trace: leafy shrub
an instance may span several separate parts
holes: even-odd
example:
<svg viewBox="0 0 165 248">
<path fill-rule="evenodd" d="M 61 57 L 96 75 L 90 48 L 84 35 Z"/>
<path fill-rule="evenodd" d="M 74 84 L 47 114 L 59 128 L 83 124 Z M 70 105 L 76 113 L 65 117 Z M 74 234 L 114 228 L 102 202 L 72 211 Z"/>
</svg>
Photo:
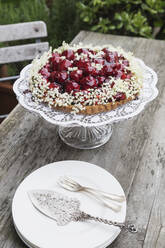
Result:
<svg viewBox="0 0 165 248">
<path fill-rule="evenodd" d="M 48 9 L 46 5 L 45 0 L 0 0 L 0 25 L 5 24 L 9 24 L 23 22 L 27 22 L 41 20 L 45 21 L 47 24 L 48 20 Z"/>
<path fill-rule="evenodd" d="M 52 0 L 52 4 L 50 7 L 50 19 L 49 34 L 50 44 L 54 47 L 61 45 L 62 41 L 65 40 L 66 42 L 70 42 L 79 31 L 80 29 L 80 21 L 79 17 L 77 13 L 76 5 L 78 1 L 76 0 Z"/>
<path fill-rule="evenodd" d="M 79 2 L 77 6 L 79 10 L 81 20 L 86 24 L 86 28 L 93 31 L 98 31 L 103 33 L 120 34 L 136 36 L 141 36 L 145 37 L 150 38 L 157 36 L 157 38 L 165 38 L 165 23 L 164 19 L 165 11 L 165 0 L 104 0 L 84 0 Z"/>
</svg>

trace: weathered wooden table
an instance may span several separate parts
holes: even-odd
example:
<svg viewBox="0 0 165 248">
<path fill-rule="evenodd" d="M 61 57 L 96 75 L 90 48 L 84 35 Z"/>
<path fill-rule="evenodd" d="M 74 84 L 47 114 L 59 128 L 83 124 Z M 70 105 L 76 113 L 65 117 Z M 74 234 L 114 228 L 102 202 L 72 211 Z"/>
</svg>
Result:
<svg viewBox="0 0 165 248">
<path fill-rule="evenodd" d="M 149 40 L 141 38 L 134 38 L 100 34 L 81 31 L 73 42 L 76 43 L 81 42 L 85 43 L 102 44 L 110 43 L 116 46 L 120 45 L 127 50 L 133 51 L 136 56 L 144 60 L 146 64 L 153 68 L 158 74 L 159 80 L 158 84 L 159 94 L 156 100 L 148 104 L 144 111 L 134 118 L 117 124 L 114 128 L 112 136 L 109 142 L 102 147 L 92 150 L 80 150 L 74 149 L 62 143 L 57 133 L 57 128 L 29 112 L 25 110 L 19 105 L 15 108 L 5 121 L 0 125 L 0 248 L 21 248 L 25 247 L 18 237 L 14 229 L 11 214 L 11 204 L 14 193 L 17 187 L 24 178 L 34 170 L 44 165 L 55 161 L 66 160 L 84 160 L 98 165 L 104 168 L 113 174 L 119 181 L 126 192 L 128 204 L 127 213 L 127 217 L 139 226 L 139 233 L 135 235 L 129 234 L 122 232 L 110 247 L 131 248 L 137 248 L 141 247 L 150 248 L 165 248 L 165 213 L 164 209 L 165 203 L 165 42 L 161 41 Z"/>
</svg>

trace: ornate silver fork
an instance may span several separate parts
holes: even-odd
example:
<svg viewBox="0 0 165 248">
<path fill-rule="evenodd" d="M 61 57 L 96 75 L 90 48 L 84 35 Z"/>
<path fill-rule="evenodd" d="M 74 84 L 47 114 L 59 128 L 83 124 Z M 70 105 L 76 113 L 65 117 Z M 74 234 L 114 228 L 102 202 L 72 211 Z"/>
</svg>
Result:
<svg viewBox="0 0 165 248">
<path fill-rule="evenodd" d="M 93 196 L 98 200 L 100 201 L 105 205 L 110 208 L 114 211 L 117 212 L 121 210 L 121 205 L 114 203 L 111 201 L 121 202 L 125 201 L 125 197 L 121 195 L 118 195 L 109 193 L 99 190 L 89 187 L 87 187 L 83 186 L 74 180 L 69 177 L 65 177 L 67 176 L 59 178 L 58 182 L 57 182 L 59 185 L 60 186 L 67 190 L 76 192 L 81 191 L 83 191 L 89 193 Z"/>
</svg>

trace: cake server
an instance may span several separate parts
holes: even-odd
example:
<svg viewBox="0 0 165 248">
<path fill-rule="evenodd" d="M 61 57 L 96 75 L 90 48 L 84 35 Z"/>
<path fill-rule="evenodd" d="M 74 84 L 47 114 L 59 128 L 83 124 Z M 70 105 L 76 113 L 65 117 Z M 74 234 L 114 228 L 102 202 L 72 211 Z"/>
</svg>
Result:
<svg viewBox="0 0 165 248">
<path fill-rule="evenodd" d="M 80 210 L 80 201 L 77 199 L 68 197 L 62 194 L 52 190 L 30 190 L 32 191 L 28 191 L 28 195 L 34 207 L 43 214 L 52 219 L 54 219 L 59 226 L 65 225 L 71 222 L 72 221 L 80 221 L 91 220 L 99 222 L 110 225 L 116 226 L 120 228 L 120 229 L 124 229 L 127 230 L 132 233 L 136 233 L 137 232 L 137 228 L 132 224 L 122 223 L 113 221 L 98 217 L 93 216 Z"/>
</svg>

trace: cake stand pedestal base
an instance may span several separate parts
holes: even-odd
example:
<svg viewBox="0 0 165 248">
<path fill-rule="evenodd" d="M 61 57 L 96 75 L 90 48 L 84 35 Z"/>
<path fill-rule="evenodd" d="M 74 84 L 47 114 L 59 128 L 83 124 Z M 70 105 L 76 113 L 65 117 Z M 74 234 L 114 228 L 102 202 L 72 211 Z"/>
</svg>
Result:
<svg viewBox="0 0 165 248">
<path fill-rule="evenodd" d="M 108 124 L 96 127 L 91 127 L 75 126 L 71 125 L 63 126 L 59 126 L 59 135 L 63 142 L 72 147 L 80 149 L 91 149 L 96 148 L 103 145 L 104 144 L 109 140 L 112 134 L 112 125 Z"/>
</svg>

